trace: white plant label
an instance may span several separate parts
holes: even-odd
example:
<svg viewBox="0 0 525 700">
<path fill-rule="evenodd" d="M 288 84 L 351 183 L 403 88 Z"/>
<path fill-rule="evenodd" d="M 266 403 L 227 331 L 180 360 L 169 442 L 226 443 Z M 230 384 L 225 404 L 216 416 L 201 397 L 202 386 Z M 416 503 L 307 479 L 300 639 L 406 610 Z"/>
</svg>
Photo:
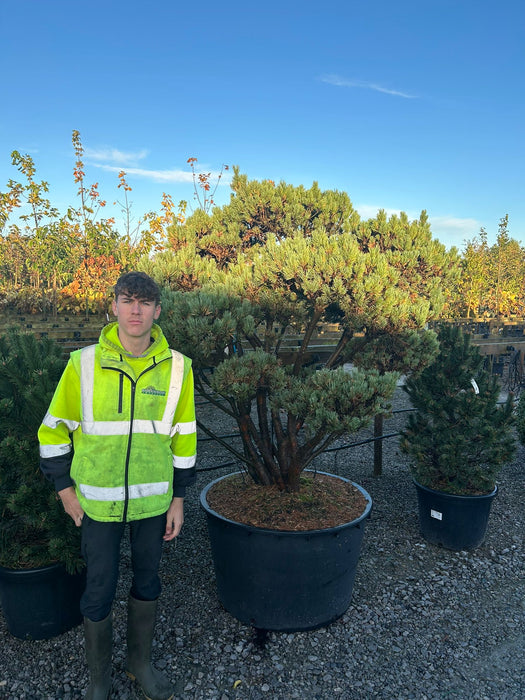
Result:
<svg viewBox="0 0 525 700">
<path fill-rule="evenodd" d="M 442 520 L 442 513 L 438 511 L 431 509 L 431 517 L 434 518 L 438 520 Z"/>
</svg>

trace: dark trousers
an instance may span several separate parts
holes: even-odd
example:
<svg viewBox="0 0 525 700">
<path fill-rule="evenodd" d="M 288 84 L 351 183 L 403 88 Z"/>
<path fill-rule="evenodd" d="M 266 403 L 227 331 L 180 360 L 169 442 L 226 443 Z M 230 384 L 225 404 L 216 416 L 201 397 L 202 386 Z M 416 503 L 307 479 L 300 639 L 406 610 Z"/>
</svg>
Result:
<svg viewBox="0 0 525 700">
<path fill-rule="evenodd" d="M 80 603 L 81 614 L 94 622 L 105 619 L 110 612 L 115 595 L 118 582 L 121 540 L 126 527 L 124 523 L 103 522 L 95 521 L 84 515 L 82 523 L 82 555 L 86 563 L 87 570 L 86 587 Z M 146 601 L 156 600 L 160 596 L 161 587 L 158 571 L 162 553 L 163 538 L 166 524 L 166 514 L 129 523 L 132 570 L 133 576 L 130 594 L 136 599 Z"/>
</svg>

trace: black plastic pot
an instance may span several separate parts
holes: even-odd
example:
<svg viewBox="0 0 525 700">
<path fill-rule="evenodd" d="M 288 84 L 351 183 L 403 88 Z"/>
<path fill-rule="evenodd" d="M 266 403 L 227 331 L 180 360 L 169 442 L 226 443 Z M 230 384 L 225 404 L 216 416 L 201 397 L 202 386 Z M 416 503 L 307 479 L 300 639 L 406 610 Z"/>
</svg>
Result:
<svg viewBox="0 0 525 700">
<path fill-rule="evenodd" d="M 16 570 L 0 567 L 0 601 L 9 632 L 15 637 L 34 640 L 47 639 L 59 635 L 80 624 L 82 619 L 79 607 L 80 598 L 85 587 L 85 570 L 78 574 L 68 574 L 60 563 L 41 568 Z"/>
<path fill-rule="evenodd" d="M 474 549 L 483 542 L 486 532 L 492 502 L 497 493 L 497 486 L 490 494 L 469 496 L 449 494 L 431 489 L 420 484 L 414 480 L 418 499 L 420 529 L 424 538 L 431 543 L 456 551 Z"/>
<path fill-rule="evenodd" d="M 211 487 L 226 476 L 211 483 L 201 492 L 200 501 L 206 513 L 219 598 L 226 610 L 241 622 L 262 630 L 295 631 L 314 629 L 326 625 L 340 617 L 349 607 L 366 518 L 371 512 L 372 499 L 366 491 L 354 483 L 368 501 L 365 512 L 354 521 L 329 529 L 298 532 L 268 530 L 238 523 L 224 517 L 209 507 L 205 496 Z"/>
</svg>

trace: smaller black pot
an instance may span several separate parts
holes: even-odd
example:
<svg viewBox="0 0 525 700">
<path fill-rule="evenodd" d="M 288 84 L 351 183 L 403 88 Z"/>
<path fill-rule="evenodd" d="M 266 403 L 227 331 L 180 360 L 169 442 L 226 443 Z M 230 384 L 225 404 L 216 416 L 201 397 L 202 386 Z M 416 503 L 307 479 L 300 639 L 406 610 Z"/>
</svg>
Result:
<svg viewBox="0 0 525 700">
<path fill-rule="evenodd" d="M 497 493 L 497 486 L 490 494 L 469 496 L 449 494 L 431 489 L 420 484 L 414 480 L 418 499 L 420 529 L 424 538 L 431 543 L 456 551 L 474 549 L 483 542 L 486 532 L 492 502 Z"/>
<path fill-rule="evenodd" d="M 34 640 L 47 639 L 61 634 L 78 625 L 83 621 L 80 611 L 80 599 L 85 587 L 85 569 L 77 574 L 68 574 L 62 564 L 54 564 L 46 567 L 16 570 L 0 567 L 0 599 L 3 613 L 9 632 L 15 637 Z"/>
</svg>

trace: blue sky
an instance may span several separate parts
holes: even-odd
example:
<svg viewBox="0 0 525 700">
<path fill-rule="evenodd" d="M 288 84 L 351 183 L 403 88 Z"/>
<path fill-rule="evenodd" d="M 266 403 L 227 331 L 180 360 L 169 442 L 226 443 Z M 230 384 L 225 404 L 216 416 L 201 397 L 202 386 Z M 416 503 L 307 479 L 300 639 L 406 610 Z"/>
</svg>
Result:
<svg viewBox="0 0 525 700">
<path fill-rule="evenodd" d="M 223 163 L 236 165 L 252 179 L 271 179 L 346 191 L 364 219 L 380 210 L 406 211 L 412 219 L 427 209 L 435 236 L 445 244 L 459 246 L 485 228 L 493 242 L 500 218 L 508 213 L 510 236 L 525 243 L 524 176 L 525 152 L 525 3 L 521 0 L 407 0 L 216 2 L 149 1 L 5 0 L 0 4 L 2 93 L 0 116 L 0 191 L 5 191 L 7 180 L 19 176 L 9 160 L 12 149 L 32 155 L 37 167 L 36 179 L 49 181 L 51 202 L 62 210 L 74 202 L 72 130 L 79 129 L 84 147 L 87 183 L 98 182 L 103 197 L 110 203 L 119 198 L 117 171 L 126 170 L 134 216 L 159 208 L 162 193 L 193 201 L 188 157 L 196 157 L 204 172 L 217 172 Z M 220 185 L 216 201 L 227 202 L 230 188 Z"/>
</svg>

